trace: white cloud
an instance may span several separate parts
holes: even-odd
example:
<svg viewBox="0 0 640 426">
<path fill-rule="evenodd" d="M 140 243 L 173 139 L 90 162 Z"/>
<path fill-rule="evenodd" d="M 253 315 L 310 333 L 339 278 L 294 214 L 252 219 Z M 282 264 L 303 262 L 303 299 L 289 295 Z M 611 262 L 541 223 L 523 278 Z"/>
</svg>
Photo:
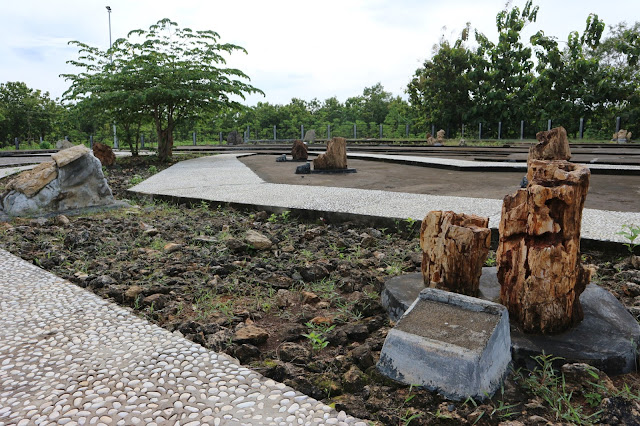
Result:
<svg viewBox="0 0 640 426">
<path fill-rule="evenodd" d="M 0 6 L 0 81 L 24 81 L 30 86 L 60 96 L 68 85 L 57 75 L 77 71 L 64 62 L 76 58 L 77 50 L 66 42 L 70 40 L 79 40 L 95 46 L 108 47 L 109 35 L 107 5 L 112 8 L 111 21 L 113 38 L 125 37 L 129 30 L 145 28 L 166 16 L 185 28 L 213 30 L 220 33 L 222 42 L 235 43 L 246 48 L 250 54 L 235 53 L 229 60 L 228 66 L 240 68 L 250 76 L 254 85 L 265 91 L 267 97 L 251 96 L 248 102 L 267 101 L 273 103 L 286 103 L 293 97 L 322 100 L 335 95 L 341 100 L 360 94 L 365 87 L 381 82 L 388 91 L 401 95 L 414 72 L 432 52 L 432 47 L 443 34 L 450 39 L 457 37 L 467 21 L 495 40 L 495 16 L 504 6 L 505 0 L 461 0 L 455 1 L 395 0 L 328 0 L 321 2 L 285 0 L 260 1 L 256 0 L 216 1 L 183 0 L 179 2 L 164 0 L 56 0 L 25 0 L 18 2 L 4 1 Z M 527 30 L 529 34 L 540 29 L 564 41 L 571 30 L 582 31 L 588 12 L 595 12 L 609 24 L 640 17 L 640 3 L 636 0 L 612 0 L 605 3 L 596 0 L 570 1 L 539 0 L 540 10 L 538 21 Z M 524 0 L 513 2 L 522 7 Z"/>
</svg>

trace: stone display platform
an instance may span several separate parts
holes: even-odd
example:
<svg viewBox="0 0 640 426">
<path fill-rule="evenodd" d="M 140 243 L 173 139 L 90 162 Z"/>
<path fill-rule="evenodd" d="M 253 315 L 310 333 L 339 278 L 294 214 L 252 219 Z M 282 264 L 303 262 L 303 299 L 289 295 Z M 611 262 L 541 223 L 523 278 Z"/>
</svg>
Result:
<svg viewBox="0 0 640 426">
<path fill-rule="evenodd" d="M 611 375 L 626 373 L 636 371 L 637 348 L 640 343 L 640 325 L 619 301 L 608 291 L 594 284 L 589 284 L 580 297 L 584 312 L 584 320 L 568 331 L 555 335 L 539 335 L 525 334 L 515 325 L 511 326 L 512 357 L 515 365 L 531 369 L 538 365 L 531 357 L 543 353 L 563 358 L 560 362 L 580 362 L 587 363 Z M 412 304 L 424 287 L 421 274 L 415 273 L 392 278 L 386 282 L 382 297 L 382 302 L 392 319 L 403 312 L 404 307 Z M 499 298 L 500 287 L 497 278 L 496 269 L 492 267 L 484 267 L 480 282 L 480 298 L 496 302 Z"/>
<path fill-rule="evenodd" d="M 390 330 L 385 340 L 377 367 L 386 376 L 409 385 L 419 385 L 438 392 L 451 399 L 458 400 L 471 396 L 477 399 L 483 399 L 491 395 L 498 389 L 510 363 L 510 339 L 508 314 L 504 306 L 467 296 L 436 289 L 428 288 L 423 290 L 394 328 Z"/>
<path fill-rule="evenodd" d="M 362 422 L 292 389 L 239 365 L 237 361 L 225 355 L 216 353 L 148 322 L 130 312 L 0 249 L 0 425 L 56 424 L 153 425 L 247 424 L 252 425 L 342 424 L 367 425 Z"/>
</svg>

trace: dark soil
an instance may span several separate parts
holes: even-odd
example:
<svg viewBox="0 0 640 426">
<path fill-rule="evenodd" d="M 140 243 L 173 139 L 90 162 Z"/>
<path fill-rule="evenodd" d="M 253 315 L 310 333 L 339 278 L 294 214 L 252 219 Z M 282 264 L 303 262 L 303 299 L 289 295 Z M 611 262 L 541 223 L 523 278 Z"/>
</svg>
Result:
<svg viewBox="0 0 640 426">
<path fill-rule="evenodd" d="M 349 223 L 305 222 L 285 214 L 275 215 L 202 205 L 193 207 L 134 199 L 125 193 L 128 186 L 165 167 L 151 158 L 118 159 L 118 165 L 107 170 L 109 183 L 117 199 L 131 198 L 132 208 L 78 217 L 43 219 L 22 219 L 0 224 L 0 247 L 109 300 L 128 307 L 138 315 L 209 348 L 232 355 L 243 364 L 352 415 L 383 425 L 461 424 L 561 424 L 578 423 L 639 424 L 640 416 L 639 375 L 629 374 L 609 379 L 605 374 L 573 367 L 563 387 L 563 373 L 551 369 L 542 357 L 540 370 L 513 372 L 492 400 L 452 402 L 432 392 L 389 381 L 377 372 L 375 364 L 391 323 L 380 303 L 380 292 L 386 279 L 398 274 L 419 271 L 421 260 L 415 228 L 401 222 L 395 230 L 362 227 Z M 635 314 L 640 316 L 640 272 L 625 259 L 600 252 L 583 253 L 585 262 L 599 265 L 596 281 L 617 296 Z M 263 235 L 268 240 L 248 242 L 245 236 L 250 229 Z"/>
</svg>

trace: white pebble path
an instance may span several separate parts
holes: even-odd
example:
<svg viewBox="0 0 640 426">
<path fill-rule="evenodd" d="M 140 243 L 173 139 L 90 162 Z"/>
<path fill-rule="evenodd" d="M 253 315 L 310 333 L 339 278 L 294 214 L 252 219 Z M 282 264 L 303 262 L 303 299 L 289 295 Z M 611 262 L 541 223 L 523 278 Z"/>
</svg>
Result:
<svg viewBox="0 0 640 426">
<path fill-rule="evenodd" d="M 235 424 L 260 425 L 315 425 L 332 424 L 366 426 L 365 422 L 356 419 L 242 366 L 228 356 L 214 352 L 139 318 L 130 312 L 0 249 L 0 426 L 37 424 L 88 425 L 212 425 Z"/>
</svg>

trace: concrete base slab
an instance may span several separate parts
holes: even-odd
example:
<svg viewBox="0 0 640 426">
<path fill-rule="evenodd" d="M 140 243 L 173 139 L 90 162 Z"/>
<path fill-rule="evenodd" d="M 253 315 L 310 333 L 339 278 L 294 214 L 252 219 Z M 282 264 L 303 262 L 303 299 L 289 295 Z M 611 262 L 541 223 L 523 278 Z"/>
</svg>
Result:
<svg viewBox="0 0 640 426">
<path fill-rule="evenodd" d="M 387 335 L 377 367 L 385 375 L 400 382 L 422 386 L 439 392 L 450 399 L 463 399 L 469 396 L 481 399 L 493 394 L 501 383 L 511 359 L 508 313 L 504 306 L 479 299 L 431 288 L 422 291 L 397 324 Z"/>
<path fill-rule="evenodd" d="M 572 362 L 583 362 L 594 366 L 610 375 L 632 372 L 636 370 L 637 348 L 640 343 L 640 325 L 619 301 L 608 291 L 594 284 L 589 284 L 580 298 L 584 313 L 584 320 L 572 329 L 558 335 L 535 335 L 523 333 L 515 324 L 511 324 L 511 338 L 513 362 L 517 366 L 532 369 L 537 365 L 531 357 L 544 353 L 563 358 L 559 363 Z M 382 302 L 392 319 L 400 317 L 405 306 L 410 306 L 423 287 L 421 274 L 417 273 L 393 278 L 386 282 L 382 297 Z M 496 269 L 492 267 L 484 267 L 480 282 L 480 298 L 493 301 L 499 300 L 500 287 L 497 278 Z"/>
</svg>

